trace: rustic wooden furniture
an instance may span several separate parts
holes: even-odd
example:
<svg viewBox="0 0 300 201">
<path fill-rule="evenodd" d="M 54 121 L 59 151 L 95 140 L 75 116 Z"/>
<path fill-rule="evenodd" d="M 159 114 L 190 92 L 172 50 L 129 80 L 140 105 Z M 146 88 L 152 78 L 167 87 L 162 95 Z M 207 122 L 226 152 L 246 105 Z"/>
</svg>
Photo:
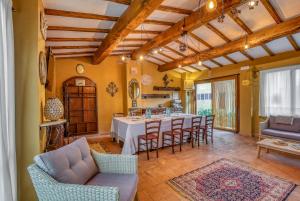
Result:
<svg viewBox="0 0 300 201">
<path fill-rule="evenodd" d="M 197 117 L 192 117 L 192 121 L 191 126 L 192 127 L 183 129 L 183 138 L 187 137 L 187 138 L 191 140 L 192 146 L 193 148 L 194 146 L 194 140 L 197 140 L 198 144 L 198 148 L 199 146 L 200 142 L 200 131 L 202 130 L 201 127 L 202 116 L 195 116 Z M 189 135 L 185 135 L 186 132 Z"/>
<path fill-rule="evenodd" d="M 41 124 L 40 125 L 40 131 L 41 133 L 41 129 L 45 128 L 46 130 L 46 145 L 44 151 L 45 152 L 47 152 L 61 147 L 65 144 L 64 141 L 64 134 L 66 129 L 65 128 L 67 121 L 66 119 L 60 119 L 62 120 L 54 121 L 50 121 L 44 122 Z"/>
<path fill-rule="evenodd" d="M 97 98 L 96 85 L 93 81 L 88 78 L 80 76 L 76 76 L 78 77 L 73 77 L 67 80 L 63 84 L 63 93 L 65 113 L 65 118 L 69 121 L 68 132 L 68 136 L 75 136 L 87 134 L 94 134 L 98 133 L 97 108 Z"/>
<path fill-rule="evenodd" d="M 172 146 L 172 153 L 175 153 L 174 148 L 175 144 L 175 140 L 179 140 L 180 150 L 181 152 L 181 148 L 183 141 L 182 137 L 183 130 L 184 118 L 176 118 L 171 120 L 171 129 L 170 131 L 166 131 L 162 133 L 162 148 L 164 148 L 165 142 L 166 141 L 171 141 L 171 144 L 167 144 L 168 146 Z M 168 136 L 171 138 L 166 138 L 164 137 Z"/>
<path fill-rule="evenodd" d="M 203 129 L 203 139 L 205 139 L 206 143 L 207 145 L 208 143 L 208 137 L 211 137 L 211 143 L 213 143 L 213 135 L 214 121 L 214 117 L 215 119 L 214 115 L 209 115 L 205 117 L 205 125 L 200 127 L 202 128 L 200 129 Z"/>
<path fill-rule="evenodd" d="M 257 157 L 260 158 L 261 150 L 261 148 L 263 148 L 267 149 L 267 152 L 269 152 L 269 150 L 274 150 L 282 152 L 291 154 L 300 156 L 300 149 L 297 149 L 293 147 L 294 144 L 298 144 L 297 143 L 288 141 L 282 141 L 286 143 L 286 145 L 282 145 L 276 144 L 276 141 L 278 141 L 278 139 L 267 138 L 257 142 L 258 149 L 258 153 Z"/>
<path fill-rule="evenodd" d="M 157 158 L 158 158 L 159 139 L 159 136 L 161 124 L 161 120 L 155 120 L 153 121 L 146 121 L 145 124 L 145 135 L 139 135 L 138 138 L 138 152 L 137 152 L 139 155 L 141 148 L 141 146 L 145 146 L 145 147 L 147 154 L 147 158 L 149 161 L 149 141 L 150 143 L 150 150 L 151 150 L 155 149 Z M 153 147 L 153 143 L 155 143 L 155 147 Z"/>
</svg>

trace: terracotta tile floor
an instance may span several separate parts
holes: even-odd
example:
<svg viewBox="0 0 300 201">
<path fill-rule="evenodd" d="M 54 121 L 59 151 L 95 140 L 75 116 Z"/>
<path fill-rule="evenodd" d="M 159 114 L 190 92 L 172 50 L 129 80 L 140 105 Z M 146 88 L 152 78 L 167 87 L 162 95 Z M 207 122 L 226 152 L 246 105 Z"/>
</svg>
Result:
<svg viewBox="0 0 300 201">
<path fill-rule="evenodd" d="M 221 158 L 226 158 L 239 161 L 243 161 L 249 164 L 250 166 L 263 171 L 269 174 L 286 179 L 300 185 L 300 158 L 273 152 L 267 153 L 263 151 L 260 159 L 257 159 L 257 154 L 255 142 L 255 139 L 217 130 L 215 133 L 214 144 L 210 144 L 206 145 L 202 142 L 199 148 L 191 148 L 191 144 L 184 144 L 182 152 L 179 152 L 179 146 L 176 150 L 178 150 L 175 154 L 171 154 L 171 148 L 167 148 L 163 150 L 159 150 L 159 157 L 157 160 L 154 151 L 150 155 L 150 160 L 148 161 L 145 153 L 139 154 L 139 178 L 138 195 L 140 201 L 169 201 L 186 200 L 172 189 L 167 183 L 167 180 L 211 163 Z M 113 153 L 120 153 L 122 148 L 116 143 L 111 141 L 110 137 L 100 137 L 101 144 L 105 144 L 105 149 Z M 298 186 L 287 199 L 290 201 L 300 201 L 300 187 Z"/>
</svg>

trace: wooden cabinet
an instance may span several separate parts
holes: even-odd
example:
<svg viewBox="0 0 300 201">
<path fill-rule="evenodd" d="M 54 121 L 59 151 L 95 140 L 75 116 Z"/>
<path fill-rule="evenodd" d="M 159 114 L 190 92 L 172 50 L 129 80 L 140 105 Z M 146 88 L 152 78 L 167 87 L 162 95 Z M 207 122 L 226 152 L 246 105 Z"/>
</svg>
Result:
<svg viewBox="0 0 300 201">
<path fill-rule="evenodd" d="M 68 131 L 68 135 L 75 135 L 94 134 L 98 133 L 97 106 L 97 101 L 96 84 L 91 80 L 85 77 L 73 77 L 63 82 L 63 90 L 65 113 L 65 118 L 69 121 Z"/>
</svg>

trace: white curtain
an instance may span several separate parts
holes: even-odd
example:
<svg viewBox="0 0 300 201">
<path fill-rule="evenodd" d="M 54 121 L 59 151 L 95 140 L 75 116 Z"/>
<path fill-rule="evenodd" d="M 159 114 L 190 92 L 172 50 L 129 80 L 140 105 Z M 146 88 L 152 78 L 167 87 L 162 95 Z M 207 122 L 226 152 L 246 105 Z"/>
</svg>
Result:
<svg viewBox="0 0 300 201">
<path fill-rule="evenodd" d="M 260 113 L 262 116 L 277 115 L 284 115 L 291 116 L 300 115 L 300 102 L 299 104 L 300 98 L 300 73 L 299 66 L 291 66 L 293 67 L 288 67 L 272 70 L 262 71 L 260 75 Z"/>
<path fill-rule="evenodd" d="M 14 83 L 14 51 L 13 32 L 12 9 L 12 4 L 11 0 L 0 0 L 0 201 L 17 201 L 17 196 L 16 171 L 16 163 L 15 130 L 15 106 Z"/>
</svg>

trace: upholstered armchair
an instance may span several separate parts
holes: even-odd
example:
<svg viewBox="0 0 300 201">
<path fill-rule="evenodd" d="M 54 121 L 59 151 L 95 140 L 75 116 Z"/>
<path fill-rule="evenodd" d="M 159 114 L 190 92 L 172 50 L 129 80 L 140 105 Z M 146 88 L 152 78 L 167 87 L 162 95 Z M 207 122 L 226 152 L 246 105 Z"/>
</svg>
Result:
<svg viewBox="0 0 300 201">
<path fill-rule="evenodd" d="M 85 138 L 82 138 L 57 150 L 49 152 L 34 157 L 35 163 L 28 167 L 28 170 L 38 197 L 40 201 L 125 201 L 137 200 L 136 196 L 138 179 L 137 170 L 137 156 L 125 155 L 101 154 L 93 150 L 90 151 L 88 144 Z"/>
</svg>

